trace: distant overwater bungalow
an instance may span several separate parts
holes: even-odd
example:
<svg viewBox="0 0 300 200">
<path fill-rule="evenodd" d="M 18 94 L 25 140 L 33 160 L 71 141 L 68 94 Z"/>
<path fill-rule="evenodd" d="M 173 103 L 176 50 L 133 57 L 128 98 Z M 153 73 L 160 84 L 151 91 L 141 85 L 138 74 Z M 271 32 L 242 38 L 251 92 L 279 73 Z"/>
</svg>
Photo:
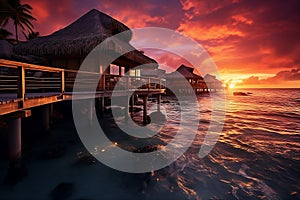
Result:
<svg viewBox="0 0 300 200">
<path fill-rule="evenodd" d="M 171 73 L 165 75 L 167 81 L 167 85 L 172 85 L 173 90 L 181 94 L 199 94 L 211 92 L 215 92 L 219 90 L 223 90 L 222 82 L 220 80 L 216 79 L 216 77 L 209 74 L 205 75 L 204 78 L 194 72 L 194 68 L 183 65 L 182 65 L 177 68 L 177 70 Z M 185 86 L 184 82 L 188 81 L 191 86 L 190 88 L 185 87 Z M 167 89 L 167 93 L 171 93 L 172 92 Z M 186 79 L 182 79 L 182 75 L 184 78 Z"/>
</svg>

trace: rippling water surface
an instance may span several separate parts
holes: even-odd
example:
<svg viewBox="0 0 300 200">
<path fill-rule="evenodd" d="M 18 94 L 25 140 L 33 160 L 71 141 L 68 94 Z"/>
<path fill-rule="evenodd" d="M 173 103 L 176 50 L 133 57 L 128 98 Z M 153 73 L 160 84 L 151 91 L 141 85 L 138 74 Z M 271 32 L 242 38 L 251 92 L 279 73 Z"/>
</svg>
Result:
<svg viewBox="0 0 300 200">
<path fill-rule="evenodd" d="M 300 185 L 300 89 L 246 89 L 253 94 L 246 96 L 233 96 L 232 91 L 228 91 L 226 103 L 226 113 L 224 126 L 217 143 L 209 155 L 202 159 L 198 157 L 198 153 L 211 120 L 211 101 L 214 97 L 204 96 L 198 98 L 200 109 L 200 122 L 198 132 L 195 140 L 187 152 L 170 166 L 153 173 L 152 177 L 158 182 L 152 187 L 146 188 L 145 192 L 150 196 L 159 198 L 163 192 L 171 198 L 186 199 L 300 199 Z M 178 104 L 172 98 L 169 103 L 163 104 L 168 116 L 168 120 L 159 137 L 166 142 L 170 142 L 170 136 L 174 130 L 174 125 L 180 123 Z M 184 119 L 192 123 L 197 123 L 196 119 Z M 186 108 L 192 108 L 187 102 Z"/>
<path fill-rule="evenodd" d="M 106 128 L 106 134 L 114 142 L 105 149 L 95 149 L 95 153 L 104 153 L 115 146 L 122 147 L 127 151 L 136 152 L 153 151 L 164 148 L 164 144 L 169 144 L 177 133 L 179 124 L 183 125 L 183 129 L 189 134 L 192 130 L 192 126 L 196 124 L 195 139 L 186 152 L 169 166 L 153 172 L 141 174 L 133 174 L 117 171 L 98 162 L 87 152 L 78 137 L 73 122 L 65 122 L 53 129 L 47 140 L 41 139 L 34 143 L 25 145 L 24 156 L 29 175 L 13 187 L 0 186 L 0 199 L 50 199 L 53 189 L 60 183 L 69 183 L 75 187 L 70 193 L 72 199 L 175 199 L 294 199 L 300 199 L 300 89 L 248 89 L 244 92 L 252 92 L 250 96 L 233 96 L 231 90 L 226 93 L 226 102 L 225 123 L 221 125 L 218 116 L 223 113 L 217 110 L 217 117 L 212 117 L 215 112 L 212 102 L 219 102 L 220 93 L 198 97 L 198 102 L 192 103 L 186 99 L 179 103 L 175 98 L 163 97 L 162 111 L 167 117 L 166 122 L 146 125 L 153 131 L 162 126 L 158 134 L 151 138 L 137 139 L 121 132 L 113 121 L 112 115 L 106 114 L 100 121 Z M 211 152 L 202 159 L 198 155 L 207 135 L 207 130 L 216 122 L 223 127 L 217 142 Z M 179 151 L 189 138 L 182 137 L 180 141 L 173 145 L 173 151 Z M 0 179 L 3 180 L 6 174 L 7 163 L 0 163 Z M 142 111 L 133 113 L 133 119 L 141 124 Z M 149 102 L 149 113 L 156 111 L 156 104 Z M 114 118 L 117 123 L 119 119 L 124 122 L 124 114 Z M 165 122 L 157 118 L 151 118 L 152 122 Z M 52 151 L 56 157 L 47 159 Z M 187 114 L 185 119 L 181 120 L 183 113 Z M 196 116 L 189 115 L 196 110 Z M 123 163 L 121 157 L 118 163 Z M 195 109 L 198 104 L 199 110 Z"/>
</svg>

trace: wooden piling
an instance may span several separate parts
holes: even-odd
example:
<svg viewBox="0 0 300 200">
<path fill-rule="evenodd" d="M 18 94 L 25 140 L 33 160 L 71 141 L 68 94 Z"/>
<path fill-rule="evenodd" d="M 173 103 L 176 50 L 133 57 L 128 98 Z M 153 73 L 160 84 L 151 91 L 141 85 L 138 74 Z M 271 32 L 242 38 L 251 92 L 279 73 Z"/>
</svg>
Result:
<svg viewBox="0 0 300 200">
<path fill-rule="evenodd" d="M 49 104 L 49 122 L 51 126 L 53 123 L 53 111 L 54 107 L 53 109 L 53 104 Z"/>
<path fill-rule="evenodd" d="M 21 161 L 22 150 L 21 135 L 21 120 L 23 117 L 27 117 L 31 116 L 31 110 L 23 110 L 10 114 L 8 117 L 8 130 L 9 134 L 8 137 L 9 157 L 9 162 L 12 163 L 17 163 Z"/>
<path fill-rule="evenodd" d="M 129 112 L 129 106 L 130 96 L 126 96 L 125 109 L 124 113 L 125 117 L 125 122 L 127 123 L 129 119 L 129 114 L 128 116 Z"/>
<path fill-rule="evenodd" d="M 134 95 L 132 95 L 129 100 L 130 102 L 130 113 L 132 114 L 133 113 L 134 103 Z"/>
<path fill-rule="evenodd" d="M 48 105 L 44 105 L 42 108 L 42 129 L 44 132 L 48 132 L 50 128 L 50 106 Z"/>
<path fill-rule="evenodd" d="M 12 163 L 20 162 L 21 160 L 21 153 L 22 155 L 21 146 L 21 117 L 17 117 L 17 118 L 12 119 L 8 122 L 9 130 L 8 142 L 9 148 L 9 162 Z"/>
<path fill-rule="evenodd" d="M 161 112 L 160 105 L 161 107 L 161 96 L 159 93 L 157 96 L 157 111 L 160 112 Z"/>
<path fill-rule="evenodd" d="M 101 97 L 101 115 L 105 114 L 104 113 L 105 105 L 105 98 L 103 97 Z"/>
<path fill-rule="evenodd" d="M 143 123 L 144 125 L 149 123 L 147 113 L 147 103 L 148 97 L 149 96 L 145 95 L 143 97 Z"/>
<path fill-rule="evenodd" d="M 89 125 L 92 126 L 93 124 L 93 119 L 94 121 L 93 116 L 95 112 L 95 108 L 94 101 L 96 99 L 89 99 L 89 109 L 88 107 L 89 111 L 88 113 Z"/>
</svg>

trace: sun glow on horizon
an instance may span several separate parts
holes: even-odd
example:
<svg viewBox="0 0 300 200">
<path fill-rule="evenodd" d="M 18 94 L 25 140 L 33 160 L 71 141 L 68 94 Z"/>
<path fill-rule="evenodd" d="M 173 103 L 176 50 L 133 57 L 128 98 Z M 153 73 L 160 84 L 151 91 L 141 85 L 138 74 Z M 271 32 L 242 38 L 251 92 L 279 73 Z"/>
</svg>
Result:
<svg viewBox="0 0 300 200">
<path fill-rule="evenodd" d="M 235 84 L 231 83 L 229 85 L 230 90 L 231 88 L 232 90 L 235 86 Z"/>
</svg>

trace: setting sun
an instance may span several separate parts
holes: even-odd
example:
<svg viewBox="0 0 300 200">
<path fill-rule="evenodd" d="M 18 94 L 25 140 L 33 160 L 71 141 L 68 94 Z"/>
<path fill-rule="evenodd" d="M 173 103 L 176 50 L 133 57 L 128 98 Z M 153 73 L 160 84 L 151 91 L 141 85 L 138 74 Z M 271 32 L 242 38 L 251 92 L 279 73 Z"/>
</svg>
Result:
<svg viewBox="0 0 300 200">
<path fill-rule="evenodd" d="M 229 83 L 229 88 L 231 88 L 231 89 L 235 87 L 235 84 L 231 83 L 230 85 Z"/>
</svg>

